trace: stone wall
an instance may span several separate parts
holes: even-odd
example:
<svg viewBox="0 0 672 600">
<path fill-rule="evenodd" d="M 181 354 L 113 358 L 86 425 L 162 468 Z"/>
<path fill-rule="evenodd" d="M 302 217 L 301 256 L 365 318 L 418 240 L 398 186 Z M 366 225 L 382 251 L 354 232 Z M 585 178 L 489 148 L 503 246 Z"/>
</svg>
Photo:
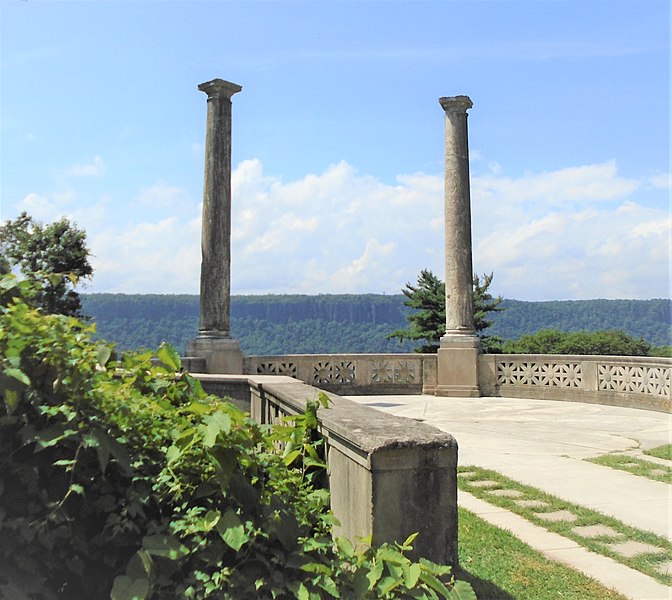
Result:
<svg viewBox="0 0 672 600">
<path fill-rule="evenodd" d="M 336 533 L 348 537 L 354 542 L 370 536 L 374 545 L 395 541 L 402 542 L 412 533 L 419 532 L 414 544 L 413 557 L 423 556 L 440 563 L 457 565 L 457 443 L 452 436 L 426 424 L 378 411 L 330 393 L 331 408 L 319 410 L 320 432 L 326 443 L 329 485 L 333 511 L 341 524 Z M 250 376 L 218 375 L 197 375 L 208 392 L 232 396 L 240 404 L 247 401 L 253 418 L 262 423 L 278 422 L 281 417 L 303 412 L 307 400 L 315 398 L 320 390 L 291 377 L 270 375 Z"/>
</svg>

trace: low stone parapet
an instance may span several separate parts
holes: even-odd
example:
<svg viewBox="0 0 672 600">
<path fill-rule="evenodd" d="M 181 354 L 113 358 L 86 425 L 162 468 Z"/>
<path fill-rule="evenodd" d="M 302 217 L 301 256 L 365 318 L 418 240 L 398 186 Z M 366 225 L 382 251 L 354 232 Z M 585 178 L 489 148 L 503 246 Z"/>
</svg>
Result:
<svg viewBox="0 0 672 600">
<path fill-rule="evenodd" d="M 566 355 L 517 355 L 483 355 L 479 357 L 479 382 L 482 395 L 573 401 L 672 412 L 670 384 L 672 373 L 672 359 L 643 357 Z"/>
<path fill-rule="evenodd" d="M 345 395 L 374 394 L 411 394 L 428 393 L 427 386 L 436 385 L 436 355 L 410 353 L 406 354 L 326 354 L 267 356 L 250 356 L 244 360 L 244 373 L 254 375 L 286 375 L 328 391 L 332 391 Z"/>
<path fill-rule="evenodd" d="M 319 409 L 319 432 L 325 441 L 329 485 L 333 512 L 341 523 L 336 532 L 356 542 L 370 536 L 374 545 L 393 541 L 402 542 L 412 533 L 419 532 L 414 544 L 413 557 L 423 556 L 440 563 L 457 565 L 457 443 L 452 436 L 433 427 L 410 419 L 394 416 L 348 400 L 332 393 L 327 393 L 332 402 L 329 409 Z M 303 413 L 307 400 L 313 400 L 321 390 L 295 379 L 284 376 L 265 376 L 195 375 L 209 392 L 233 397 L 239 405 L 249 402 L 250 413 L 260 423 L 278 422 L 283 416 Z"/>
</svg>

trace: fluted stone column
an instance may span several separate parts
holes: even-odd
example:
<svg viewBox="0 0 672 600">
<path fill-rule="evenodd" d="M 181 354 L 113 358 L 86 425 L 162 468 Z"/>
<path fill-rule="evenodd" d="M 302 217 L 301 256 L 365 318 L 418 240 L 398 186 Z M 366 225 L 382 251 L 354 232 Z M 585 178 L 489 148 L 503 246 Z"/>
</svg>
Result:
<svg viewBox="0 0 672 600">
<path fill-rule="evenodd" d="M 205 358 L 207 373 L 242 373 L 242 356 L 239 342 L 230 337 L 231 203 L 231 122 L 232 108 L 231 97 L 243 89 L 239 85 L 220 79 L 215 79 L 199 85 L 198 89 L 207 94 L 207 111 L 201 245 L 202 255 L 200 282 L 200 319 L 198 336 L 188 347 L 189 356 Z"/>
<path fill-rule="evenodd" d="M 446 333 L 441 339 L 438 354 L 438 372 L 437 395 L 475 397 L 480 395 L 478 381 L 478 357 L 480 345 L 475 329 L 473 313 L 473 277 L 468 143 L 467 110 L 474 106 L 468 96 L 440 97 L 439 102 L 445 113 L 445 169 L 444 192 L 445 249 L 446 307 Z"/>
</svg>

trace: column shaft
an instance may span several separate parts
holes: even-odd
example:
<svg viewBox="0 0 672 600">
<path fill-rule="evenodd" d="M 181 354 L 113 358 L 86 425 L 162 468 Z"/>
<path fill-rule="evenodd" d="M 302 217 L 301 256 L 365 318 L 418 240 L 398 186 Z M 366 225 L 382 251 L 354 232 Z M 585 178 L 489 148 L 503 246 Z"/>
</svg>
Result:
<svg viewBox="0 0 672 600">
<path fill-rule="evenodd" d="M 200 314 L 199 337 L 230 337 L 231 204 L 231 131 L 232 95 L 242 90 L 241 86 L 218 79 L 198 85 L 198 89 L 208 94 L 207 113 L 201 249 L 202 253 L 200 284 Z"/>
<path fill-rule="evenodd" d="M 445 246 L 446 308 L 446 335 L 475 335 L 472 291 L 473 279 L 470 196 L 467 115 L 466 110 L 473 105 L 468 96 L 442 97 L 440 103 L 445 112 L 445 170 L 444 193 Z"/>
</svg>

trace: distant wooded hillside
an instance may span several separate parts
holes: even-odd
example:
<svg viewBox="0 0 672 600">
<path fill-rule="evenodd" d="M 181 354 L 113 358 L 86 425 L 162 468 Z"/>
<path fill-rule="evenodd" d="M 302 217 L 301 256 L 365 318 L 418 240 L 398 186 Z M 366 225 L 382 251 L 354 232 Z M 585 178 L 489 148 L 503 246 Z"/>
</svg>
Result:
<svg viewBox="0 0 672 600">
<path fill-rule="evenodd" d="M 232 335 L 241 342 L 242 352 L 249 354 L 407 352 L 412 350 L 414 344 L 385 339 L 388 333 L 407 324 L 403 295 L 283 295 L 233 296 L 231 309 Z M 516 339 L 522 335 L 549 328 L 564 331 L 619 329 L 637 338 L 642 337 L 655 346 L 672 344 L 671 310 L 672 302 L 668 299 L 652 300 L 604 300 L 527 302 L 505 299 L 501 305 L 505 310 L 494 315 L 494 324 L 487 333 L 507 339 Z M 83 312 L 97 324 L 98 336 L 117 343 L 120 349 L 154 348 L 166 340 L 183 353 L 188 342 L 196 336 L 198 328 L 199 301 L 196 295 L 156 295 L 82 294 Z"/>
</svg>

